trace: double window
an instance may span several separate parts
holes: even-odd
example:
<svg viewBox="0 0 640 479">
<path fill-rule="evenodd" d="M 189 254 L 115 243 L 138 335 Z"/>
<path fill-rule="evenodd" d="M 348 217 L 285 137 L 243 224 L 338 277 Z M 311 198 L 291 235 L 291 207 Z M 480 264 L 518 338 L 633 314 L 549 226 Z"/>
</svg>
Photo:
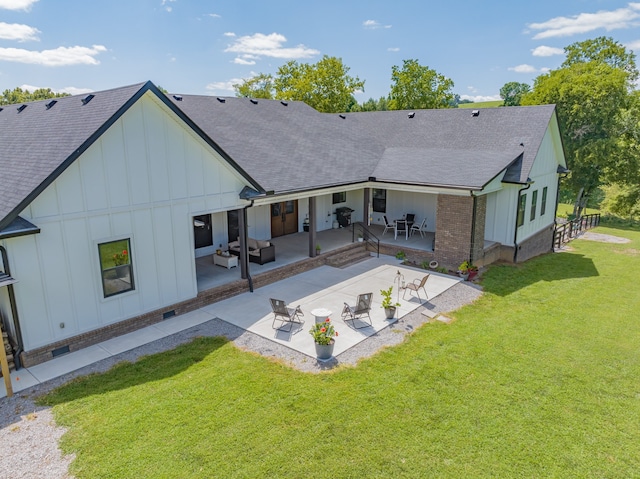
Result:
<svg viewBox="0 0 640 479">
<path fill-rule="evenodd" d="M 338 193 L 333 193 L 332 198 L 332 203 L 335 204 L 342 203 L 346 202 L 346 192 L 336 192 Z"/>
<path fill-rule="evenodd" d="M 537 202 L 538 190 L 534 190 L 532 194 L 532 202 L 530 210 L 530 221 L 534 220 L 536 216 Z"/>
<path fill-rule="evenodd" d="M 130 240 L 129 238 L 98 244 L 102 280 L 104 297 L 109 297 L 135 289 L 131 259 Z"/>
</svg>

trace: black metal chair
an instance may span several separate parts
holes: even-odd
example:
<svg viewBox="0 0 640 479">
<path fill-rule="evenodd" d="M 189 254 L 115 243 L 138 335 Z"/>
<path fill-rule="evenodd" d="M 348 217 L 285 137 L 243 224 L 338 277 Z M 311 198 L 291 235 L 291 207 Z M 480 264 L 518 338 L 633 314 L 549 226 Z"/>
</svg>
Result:
<svg viewBox="0 0 640 479">
<path fill-rule="evenodd" d="M 383 216 L 384 222 L 384 230 L 382 234 L 383 235 L 390 229 L 395 229 L 395 228 L 394 224 L 388 222 L 386 215 Z"/>
<path fill-rule="evenodd" d="M 299 318 L 304 315 L 299 305 L 294 308 L 288 307 L 284 301 L 271 298 L 270 300 L 272 309 L 274 314 L 274 319 L 272 324 L 272 328 L 290 332 L 293 326 L 293 323 L 297 323 L 301 325 L 305 322 Z M 276 321 L 280 321 L 283 323 L 278 327 L 275 326 Z M 283 329 L 283 326 L 287 323 L 289 323 L 289 329 Z"/>
<path fill-rule="evenodd" d="M 370 314 L 372 300 L 373 294 L 371 293 L 359 294 L 355 306 L 351 306 L 345 302 L 342 314 L 343 321 L 353 321 L 353 327 L 356 329 L 361 329 L 372 325 Z M 356 326 L 356 320 L 359 320 L 365 325 L 360 327 Z M 368 317 L 368 324 L 363 320 Z"/>
<path fill-rule="evenodd" d="M 415 221 L 415 214 L 406 214 L 406 218 L 407 227 L 410 229 L 413 225 Z"/>
<path fill-rule="evenodd" d="M 428 295 L 425 286 L 426 282 L 430 275 L 426 274 L 422 279 L 416 279 L 411 283 L 406 284 L 405 289 L 403 295 L 404 300 L 407 291 L 414 291 L 418 297 L 418 298 L 422 303 L 422 299 L 419 294 L 419 290 L 422 289 L 425 295 L 425 301 L 429 300 L 428 299 Z"/>
<path fill-rule="evenodd" d="M 394 235 L 394 239 L 397 239 L 398 233 L 404 234 L 405 235 L 405 239 L 408 239 L 408 230 L 407 221 L 405 220 L 396 220 L 395 222 Z"/>
</svg>

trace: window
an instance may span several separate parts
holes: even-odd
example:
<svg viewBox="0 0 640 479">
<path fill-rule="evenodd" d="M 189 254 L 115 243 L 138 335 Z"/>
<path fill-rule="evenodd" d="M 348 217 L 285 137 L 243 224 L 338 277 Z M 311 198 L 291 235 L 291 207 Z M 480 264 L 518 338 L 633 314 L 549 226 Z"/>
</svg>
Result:
<svg viewBox="0 0 640 479">
<path fill-rule="evenodd" d="M 517 219 L 517 225 L 518 227 L 523 225 L 524 223 L 524 219 L 526 203 L 526 194 L 522 194 L 520 197 L 520 201 L 518 206 Z"/>
<path fill-rule="evenodd" d="M 133 278 L 133 273 L 130 254 L 130 239 L 123 239 L 121 240 L 104 243 L 98 245 L 104 296 L 105 298 L 135 289 Z"/>
<path fill-rule="evenodd" d="M 541 207 L 540 216 L 542 216 L 544 215 L 546 210 L 547 192 L 548 187 L 544 187 L 542 192 Z"/>
<path fill-rule="evenodd" d="M 373 189 L 373 212 L 379 212 L 386 213 L 386 189 Z"/>
<path fill-rule="evenodd" d="M 538 190 L 534 190 L 532 194 L 532 202 L 530 212 L 530 221 L 532 221 L 535 219 L 536 215 L 537 202 Z"/>
<path fill-rule="evenodd" d="M 336 193 L 333 193 L 332 198 L 332 202 L 333 204 L 342 203 L 346 202 L 346 192 L 340 192 Z"/>
</svg>

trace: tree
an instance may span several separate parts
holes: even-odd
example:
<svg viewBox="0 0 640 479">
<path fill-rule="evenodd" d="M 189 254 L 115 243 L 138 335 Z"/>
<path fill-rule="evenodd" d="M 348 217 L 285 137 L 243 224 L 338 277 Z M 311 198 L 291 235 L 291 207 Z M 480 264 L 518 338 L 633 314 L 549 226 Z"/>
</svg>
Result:
<svg viewBox="0 0 640 479">
<path fill-rule="evenodd" d="M 451 91 L 454 85 L 453 81 L 426 66 L 420 65 L 416 59 L 403 60 L 403 67 L 392 66 L 392 82 L 390 95 L 389 110 L 413 109 L 448 108 L 454 99 L 454 95 Z"/>
<path fill-rule="evenodd" d="M 531 91 L 531 89 L 529 85 L 525 83 L 515 82 L 507 82 L 500 90 L 500 96 L 503 100 L 503 106 L 519 106 L 521 103 L 522 96 Z"/>
<path fill-rule="evenodd" d="M 241 97 L 253 98 L 274 99 L 275 92 L 274 85 L 274 79 L 272 75 L 261 73 L 251 78 L 244 81 L 240 84 L 234 84 L 233 87 L 236 91 L 236 96 Z"/>
<path fill-rule="evenodd" d="M 36 89 L 32 92 L 17 87 L 13 90 L 5 90 L 0 98 L 0 105 L 5 105 L 37 101 L 52 98 L 56 98 L 68 96 L 70 95 L 66 93 L 55 93 L 49 88 L 42 88 Z"/>
<path fill-rule="evenodd" d="M 588 199 L 599 186 L 612 181 L 612 173 L 628 164 L 629 156 L 635 154 L 620 136 L 621 120 L 632 103 L 631 78 L 637 77 L 633 53 L 627 53 L 623 47 L 609 39 L 595 39 L 567 46 L 568 57 L 562 67 L 536 78 L 532 92 L 524 95 L 522 105 L 543 104 L 556 104 L 559 124 L 569 168 L 571 172 L 565 186 L 576 195 L 575 213 L 579 217 Z"/>
<path fill-rule="evenodd" d="M 303 101 L 319 111 L 331 113 L 346 112 L 355 101 L 352 95 L 359 90 L 364 91 L 364 82 L 357 77 L 348 76 L 349 68 L 338 58 L 325 55 L 322 59 L 315 64 L 299 64 L 295 61 L 291 61 L 280 67 L 274 81 L 276 99 Z"/>
<path fill-rule="evenodd" d="M 380 97 L 377 101 L 372 98 L 366 101 L 361 104 L 355 104 L 351 107 L 349 111 L 352 112 L 380 111 L 388 111 L 388 101 L 386 97 Z"/>
<path fill-rule="evenodd" d="M 585 63 L 590 62 L 605 63 L 612 67 L 626 72 L 629 76 L 629 80 L 632 82 L 638 78 L 638 73 L 635 62 L 635 54 L 631 51 L 627 51 L 623 45 L 609 37 L 597 37 L 597 38 L 575 43 L 564 48 L 566 58 L 561 67 L 568 67 L 577 63 Z"/>
</svg>

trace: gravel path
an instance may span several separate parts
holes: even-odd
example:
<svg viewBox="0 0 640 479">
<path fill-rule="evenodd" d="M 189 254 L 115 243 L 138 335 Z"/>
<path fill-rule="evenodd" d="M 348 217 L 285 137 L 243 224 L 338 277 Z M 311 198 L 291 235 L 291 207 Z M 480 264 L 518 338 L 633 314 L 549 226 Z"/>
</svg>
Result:
<svg viewBox="0 0 640 479">
<path fill-rule="evenodd" d="M 0 457 L 0 471 L 5 471 L 5 476 L 34 479 L 45 478 L 49 479 L 70 478 L 68 467 L 74 456 L 62 456 L 57 443 L 66 430 L 56 426 L 49 408 L 37 406 L 34 399 L 78 376 L 107 371 L 115 364 L 124 361 L 133 362 L 142 356 L 169 350 L 198 336 L 223 336 L 233 341 L 239 348 L 282 360 L 300 371 L 315 373 L 344 364 L 354 365 L 361 359 L 371 356 L 384 347 L 398 344 L 404 341 L 405 336 L 430 319 L 421 313 L 426 309 L 421 306 L 392 325 L 329 361 L 322 363 L 303 354 L 239 328 L 219 319 L 215 319 L 173 335 L 98 362 L 66 375 L 17 393 L 11 398 L 0 398 L 0 443 L 4 447 Z M 426 307 L 434 313 L 447 313 L 473 301 L 481 295 L 480 287 L 462 281 L 430 301 Z"/>
</svg>

